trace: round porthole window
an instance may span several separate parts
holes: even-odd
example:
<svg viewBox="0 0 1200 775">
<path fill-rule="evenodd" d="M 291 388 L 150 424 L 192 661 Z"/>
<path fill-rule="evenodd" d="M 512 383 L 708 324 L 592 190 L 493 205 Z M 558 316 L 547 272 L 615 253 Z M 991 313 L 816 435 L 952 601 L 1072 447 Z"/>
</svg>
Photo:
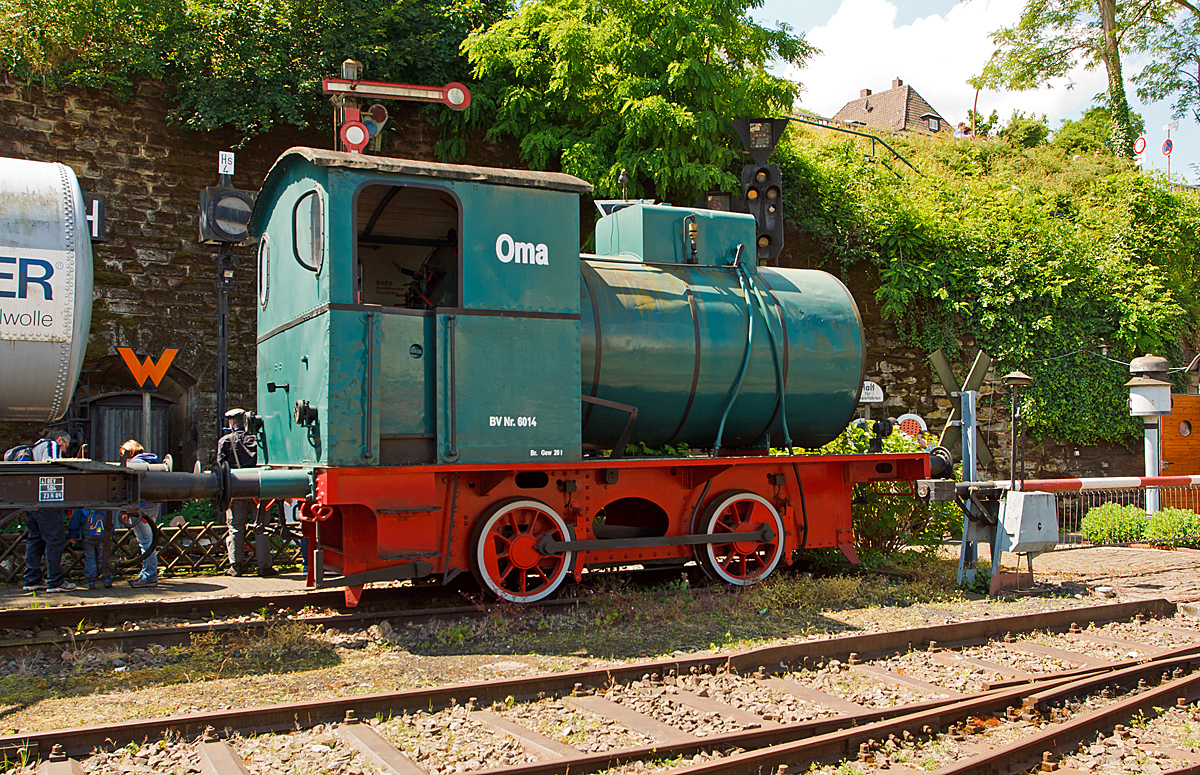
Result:
<svg viewBox="0 0 1200 775">
<path fill-rule="evenodd" d="M 267 306 L 269 290 L 270 270 L 270 245 L 268 237 L 264 234 L 260 241 L 259 247 L 258 264 L 259 301 L 262 308 Z"/>
<path fill-rule="evenodd" d="M 1180 422 L 1178 429 L 1181 436 L 1186 437 L 1191 435 L 1192 431 L 1192 426 L 1190 421 L 1185 420 Z"/>
</svg>

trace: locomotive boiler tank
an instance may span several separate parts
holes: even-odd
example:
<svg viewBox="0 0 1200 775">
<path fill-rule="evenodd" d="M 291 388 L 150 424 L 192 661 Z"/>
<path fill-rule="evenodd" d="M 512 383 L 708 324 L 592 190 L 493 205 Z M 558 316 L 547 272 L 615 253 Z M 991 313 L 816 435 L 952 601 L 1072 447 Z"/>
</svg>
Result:
<svg viewBox="0 0 1200 775">
<path fill-rule="evenodd" d="M 693 241 L 694 259 L 660 250 L 662 243 L 688 251 L 687 224 L 678 231 L 682 208 L 638 208 L 649 212 L 618 214 L 626 221 L 606 230 L 605 218 L 597 227 L 597 247 L 610 255 L 583 255 L 581 262 L 581 394 L 638 409 L 630 440 L 651 446 L 685 443 L 694 449 L 713 446 L 725 418 L 721 447 L 784 446 L 786 429 L 795 447 L 816 448 L 837 437 L 853 417 L 861 391 L 864 363 L 863 331 L 857 306 L 846 287 L 835 276 L 819 271 L 734 265 L 745 254 L 736 245 L 752 244 L 753 232 L 738 234 L 747 225 L 727 213 L 698 216 L 699 249 Z M 630 417 L 628 411 L 584 400 L 582 441 L 588 448 L 612 448 Z M 665 234 L 656 240 L 656 215 Z M 639 228 L 628 228 L 635 218 Z"/>
<path fill-rule="evenodd" d="M 66 413 L 81 367 L 91 319 L 93 274 L 91 244 L 80 185 L 71 169 L 61 164 L 0 158 L 0 360 L 6 365 L 0 376 L 0 421 L 52 422 Z"/>
</svg>

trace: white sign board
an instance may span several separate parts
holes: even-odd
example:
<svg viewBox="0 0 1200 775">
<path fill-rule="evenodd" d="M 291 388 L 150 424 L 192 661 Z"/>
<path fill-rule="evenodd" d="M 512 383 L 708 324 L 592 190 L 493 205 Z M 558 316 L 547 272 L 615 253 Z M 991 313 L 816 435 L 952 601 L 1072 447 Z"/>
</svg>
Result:
<svg viewBox="0 0 1200 775">
<path fill-rule="evenodd" d="M 235 167 L 235 153 L 226 151 L 219 151 L 218 175 L 233 175 Z"/>
<path fill-rule="evenodd" d="M 863 381 L 860 403 L 884 403 L 884 393 L 882 387 L 875 383 L 870 381 Z"/>
<path fill-rule="evenodd" d="M 75 289 L 74 284 L 75 255 L 73 251 L 51 250 L 9 247 L 0 245 L 0 340 L 68 342 L 72 337 Z"/>
</svg>

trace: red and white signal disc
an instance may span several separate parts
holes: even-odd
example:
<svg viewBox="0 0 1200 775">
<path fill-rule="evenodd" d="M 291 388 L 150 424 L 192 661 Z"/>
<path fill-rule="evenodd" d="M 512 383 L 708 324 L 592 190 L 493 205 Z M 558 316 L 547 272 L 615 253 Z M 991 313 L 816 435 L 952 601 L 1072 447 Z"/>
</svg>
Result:
<svg viewBox="0 0 1200 775">
<path fill-rule="evenodd" d="M 347 149 L 353 153 L 360 153 L 370 140 L 370 135 L 368 129 L 361 121 L 351 120 L 344 123 L 340 129 L 340 136 Z"/>
</svg>

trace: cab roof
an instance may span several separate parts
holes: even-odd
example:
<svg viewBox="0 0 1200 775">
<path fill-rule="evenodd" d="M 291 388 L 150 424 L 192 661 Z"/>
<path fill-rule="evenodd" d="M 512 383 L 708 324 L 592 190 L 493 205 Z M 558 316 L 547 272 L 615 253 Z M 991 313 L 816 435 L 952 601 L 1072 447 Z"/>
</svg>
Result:
<svg viewBox="0 0 1200 775">
<path fill-rule="evenodd" d="M 263 182 L 260 198 L 272 189 L 277 179 L 298 162 L 305 161 L 317 166 L 422 177 L 497 185 L 534 188 L 580 194 L 592 192 L 593 185 L 570 174 L 443 163 L 358 154 L 306 147 L 293 147 L 284 152 L 272 166 Z M 262 216 L 255 207 L 251 225 L 251 233 L 258 233 Z"/>
</svg>

